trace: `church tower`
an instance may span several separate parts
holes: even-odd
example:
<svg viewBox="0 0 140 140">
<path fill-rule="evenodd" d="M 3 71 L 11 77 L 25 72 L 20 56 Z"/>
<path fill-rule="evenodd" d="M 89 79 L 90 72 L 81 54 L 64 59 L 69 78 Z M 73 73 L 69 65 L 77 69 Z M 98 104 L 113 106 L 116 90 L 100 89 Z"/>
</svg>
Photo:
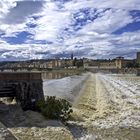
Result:
<svg viewBox="0 0 140 140">
<path fill-rule="evenodd" d="M 73 52 L 71 55 L 71 60 L 73 60 Z"/>
<path fill-rule="evenodd" d="M 139 65 L 140 63 L 140 52 L 137 52 L 137 56 L 136 60 Z"/>
</svg>

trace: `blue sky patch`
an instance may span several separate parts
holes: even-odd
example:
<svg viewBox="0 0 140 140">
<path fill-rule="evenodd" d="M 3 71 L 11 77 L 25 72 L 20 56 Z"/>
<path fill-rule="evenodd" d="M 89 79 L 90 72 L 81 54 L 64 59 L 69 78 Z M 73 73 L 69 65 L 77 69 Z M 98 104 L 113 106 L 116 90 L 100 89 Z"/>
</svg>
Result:
<svg viewBox="0 0 140 140">
<path fill-rule="evenodd" d="M 41 45 L 46 44 L 52 44 L 53 42 L 45 40 L 32 40 L 32 43 L 37 44 L 43 44 Z M 31 43 L 31 42 L 30 41 L 30 43 Z"/>
<path fill-rule="evenodd" d="M 98 16 L 96 13 L 96 9 L 90 8 L 91 9 L 88 8 L 84 8 L 86 9 L 81 9 L 77 12 L 73 14 L 73 21 L 72 25 L 75 31 L 76 29 L 76 31 L 82 28 L 82 26 L 83 26 L 95 20 Z"/>
<path fill-rule="evenodd" d="M 37 24 L 28 23 L 30 24 L 26 24 L 29 28 L 33 28 L 37 27 Z"/>
<path fill-rule="evenodd" d="M 129 24 L 124 27 L 117 30 L 118 31 L 113 32 L 113 34 L 121 34 L 127 32 L 134 32 L 140 30 L 140 21 L 138 22 L 134 22 Z"/>
<path fill-rule="evenodd" d="M 25 31 L 21 32 L 20 33 L 15 36 L 17 37 L 3 37 L 4 40 L 8 42 L 8 43 L 12 45 L 15 44 L 20 44 L 25 43 L 25 41 L 29 39 L 32 34 Z"/>
<path fill-rule="evenodd" d="M 139 18 L 140 20 L 140 10 L 132 10 L 131 12 L 130 10 L 130 14 L 135 20 L 135 18 Z"/>
</svg>

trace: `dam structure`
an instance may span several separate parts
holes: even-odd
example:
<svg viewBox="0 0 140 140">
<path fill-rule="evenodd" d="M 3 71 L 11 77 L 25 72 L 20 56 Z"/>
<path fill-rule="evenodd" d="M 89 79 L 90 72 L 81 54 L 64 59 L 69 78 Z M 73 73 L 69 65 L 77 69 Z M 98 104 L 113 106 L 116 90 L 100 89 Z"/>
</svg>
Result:
<svg viewBox="0 0 140 140">
<path fill-rule="evenodd" d="M 37 101 L 38 102 L 40 100 L 44 100 L 42 77 L 41 73 L 37 72 L 0 72 L 0 98 L 7 97 L 11 97 L 16 98 L 17 103 L 19 103 L 24 110 L 26 110 L 33 109 Z"/>
</svg>

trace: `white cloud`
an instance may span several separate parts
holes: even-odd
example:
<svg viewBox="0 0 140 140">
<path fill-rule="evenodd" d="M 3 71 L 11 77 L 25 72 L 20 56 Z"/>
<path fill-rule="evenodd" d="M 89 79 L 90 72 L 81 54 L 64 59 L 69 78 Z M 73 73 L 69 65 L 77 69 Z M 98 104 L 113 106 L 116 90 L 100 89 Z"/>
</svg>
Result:
<svg viewBox="0 0 140 140">
<path fill-rule="evenodd" d="M 39 12 L 41 12 L 40 11 L 42 7 L 43 2 L 39 1 L 34 1 L 28 0 L 30 1 L 13 0 L 3 0 L 1 1 L 0 2 L 0 32 L 5 33 L 4 37 L 17 36 L 15 35 L 19 32 L 25 31 L 27 30 L 26 26 L 27 28 L 26 24 L 32 20 L 33 20 L 30 16 L 35 14 Z"/>
<path fill-rule="evenodd" d="M 137 32 L 130 32 L 121 34 L 123 35 L 119 35 L 115 38 L 118 42 L 118 44 L 122 44 L 126 46 L 130 46 L 135 47 L 136 45 L 140 45 L 140 31 L 135 31 Z M 140 47 L 139 48 L 140 50 Z"/>
<path fill-rule="evenodd" d="M 51 2 L 49 3 L 45 3 L 43 11 L 39 14 L 42 16 L 38 21 L 37 19 L 36 23 L 38 26 L 34 29 L 35 33 L 34 35 L 34 39 L 39 40 L 44 40 L 42 39 L 46 40 L 53 41 L 59 37 L 59 34 L 62 29 L 70 23 L 70 18 L 69 20 L 70 13 L 67 11 L 59 10 L 57 6 L 53 3 Z"/>
<path fill-rule="evenodd" d="M 128 11 L 124 10 L 116 9 L 111 9 L 109 10 L 108 10 L 103 13 L 102 12 L 102 16 L 95 19 L 94 22 L 92 22 L 88 24 L 84 27 L 78 32 L 82 32 L 84 33 L 88 31 L 88 32 L 91 31 L 95 31 L 101 33 L 111 33 L 120 28 L 125 26 L 130 23 L 134 21 L 133 20 L 131 16 L 129 15 Z"/>
<path fill-rule="evenodd" d="M 18 1 L 14 2 L 11 4 L 15 3 L 13 7 L 9 7 L 11 8 L 7 10 L 9 10 L 7 14 L 2 18 L 1 19 L 2 22 L 8 24 L 17 24 L 22 23 L 30 16 L 34 14 L 39 12 L 41 9 L 43 5 L 43 1 Z M 10 2 L 8 0 L 7 6 Z"/>
<path fill-rule="evenodd" d="M 106 8 L 123 9 L 134 10 L 140 10 L 140 1 L 138 0 L 122 0 L 124 1 L 120 0 L 73 0 L 65 4 L 66 9 L 74 11 L 72 10 L 75 10 L 84 8 L 88 7 L 86 8 L 95 8 L 99 9 Z"/>
<path fill-rule="evenodd" d="M 116 49 L 116 55 L 123 53 L 124 50 L 128 49 L 127 53 L 130 51 L 134 52 L 139 50 L 140 40 L 140 35 L 139 31 L 131 33 L 132 32 L 124 33 L 121 35 L 112 35 L 111 33 L 123 27 L 137 19 L 137 22 L 139 18 L 133 19 L 129 12 L 131 10 L 140 10 L 140 0 L 125 0 L 121 1 L 115 0 L 107 1 L 109 0 L 74 0 L 64 3 L 56 1 L 48 0 L 43 1 L 35 0 L 26 1 L 18 0 L 18 2 L 15 0 L 4 0 L 0 2 L 0 33 L 4 33 L 3 37 L 8 37 L 17 36 L 18 33 L 25 31 L 33 34 L 32 37 L 25 41 L 26 44 L 16 45 L 9 45 L 6 41 L 0 40 L 1 45 L 0 47 L 0 51 L 2 51 L 0 58 L 6 58 L 10 56 L 14 58 L 13 59 L 22 57 L 27 59 L 29 56 L 33 58 L 42 58 L 53 55 L 59 54 L 63 52 L 69 52 L 74 51 L 76 54 L 78 51 L 81 53 L 81 57 L 90 57 L 95 55 L 100 58 L 100 57 L 109 55 L 109 57 L 113 54 Z M 79 12 L 79 19 L 83 19 L 87 17 L 81 12 L 80 14 L 79 10 L 85 8 L 92 10 L 96 8 L 97 18 L 93 21 L 91 20 L 87 21 L 86 25 L 77 25 L 82 29 L 75 31 L 72 25 L 76 20 L 72 18 L 75 13 Z M 54 43 L 49 45 L 47 44 L 44 45 L 40 44 L 33 44 L 34 40 L 41 40 L 50 41 Z M 34 28 L 30 28 L 27 24 L 33 24 L 37 25 Z M 65 27 L 69 29 L 69 31 L 64 31 Z M 91 10 L 90 14 L 92 15 L 95 13 Z M 39 18 L 32 18 L 33 15 Z M 107 8 L 111 8 L 105 11 L 103 11 Z M 32 53 L 32 56 L 28 55 Z"/>
<path fill-rule="evenodd" d="M 8 1 L 9 0 L 1 0 L 0 3 L 0 18 L 4 17 L 4 16 L 10 12 L 10 9 L 16 6 L 16 2 L 12 0 Z"/>
</svg>

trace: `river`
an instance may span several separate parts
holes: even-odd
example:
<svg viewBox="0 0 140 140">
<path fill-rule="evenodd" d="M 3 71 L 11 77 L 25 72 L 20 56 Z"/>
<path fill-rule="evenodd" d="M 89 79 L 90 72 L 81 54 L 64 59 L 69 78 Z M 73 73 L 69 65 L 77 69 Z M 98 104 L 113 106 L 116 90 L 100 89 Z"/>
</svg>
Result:
<svg viewBox="0 0 140 140">
<path fill-rule="evenodd" d="M 83 73 L 84 71 L 80 69 L 71 69 L 73 70 L 69 69 L 71 70 L 68 69 L 64 70 L 66 69 L 62 70 L 55 70 L 44 72 L 46 71 L 42 72 L 42 77 L 44 80 L 49 79 L 60 79 L 66 77 L 75 75 L 79 75 Z"/>
<path fill-rule="evenodd" d="M 53 72 L 55 79 L 44 79 L 43 82 L 43 87 L 44 95 L 47 96 L 55 96 L 59 98 L 62 98 L 68 100 L 68 101 L 73 103 L 74 102 L 76 98 L 79 94 L 85 82 L 89 75 L 89 73 L 85 73 L 78 75 L 72 75 L 75 73 L 68 73 L 65 75 L 61 73 L 56 73 L 54 74 Z M 72 76 L 63 77 L 67 75 L 71 75 Z M 58 77 L 61 77 L 59 80 Z M 46 78 L 46 73 L 45 76 Z M 52 76 L 52 73 L 51 74 Z"/>
<path fill-rule="evenodd" d="M 45 88 L 44 88 L 46 95 L 54 95 L 68 100 L 74 102 L 73 111 L 74 109 L 73 116 L 74 120 L 69 122 L 69 126 L 68 127 L 70 131 L 73 135 L 76 140 L 97 140 L 95 139 L 102 140 L 139 140 L 140 136 L 139 134 L 140 126 L 140 77 L 136 77 L 135 75 L 99 74 L 86 73 L 82 75 L 65 77 L 66 78 L 48 80 L 44 81 Z M 75 86 L 77 90 L 76 89 L 74 93 Z"/>
<path fill-rule="evenodd" d="M 43 79 L 43 87 L 46 95 L 52 96 L 54 95 L 60 98 L 64 98 L 74 103 L 73 104 L 72 109 L 73 109 L 72 118 L 65 127 L 61 122 L 57 121 L 47 120 L 40 114 L 36 112 L 30 111 L 23 112 L 22 110 L 18 105 L 14 106 L 12 105 L 8 106 L 2 103 L 0 117 L 3 122 L 9 128 L 7 129 L 6 127 L 1 129 L 2 134 L 7 135 L 8 129 L 17 139 L 24 140 L 40 140 L 44 139 L 51 140 L 74 140 L 93 140 L 140 140 L 140 78 L 133 75 L 94 74 L 94 73 L 85 73 L 81 75 L 76 75 L 65 77 L 58 79 Z"/>
</svg>

